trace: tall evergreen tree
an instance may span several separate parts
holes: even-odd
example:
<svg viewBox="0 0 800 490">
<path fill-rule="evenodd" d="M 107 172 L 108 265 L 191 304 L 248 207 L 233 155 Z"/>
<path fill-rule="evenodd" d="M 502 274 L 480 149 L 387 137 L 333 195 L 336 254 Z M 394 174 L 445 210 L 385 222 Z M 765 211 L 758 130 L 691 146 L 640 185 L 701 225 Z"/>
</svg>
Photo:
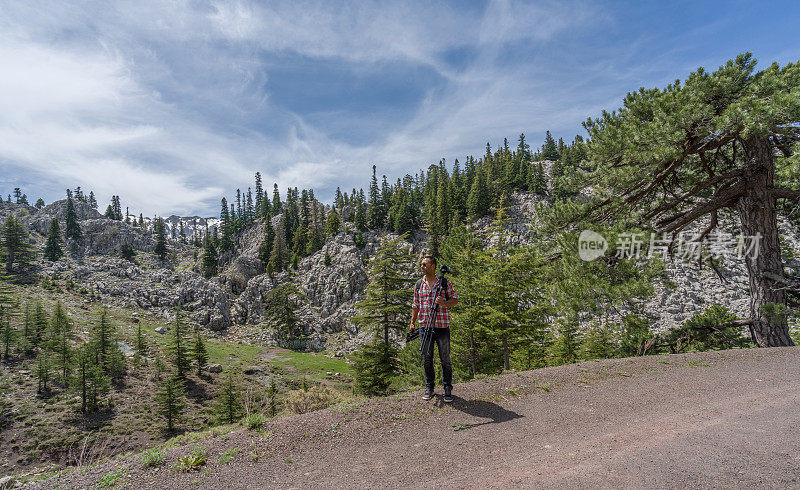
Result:
<svg viewBox="0 0 800 490">
<path fill-rule="evenodd" d="M 217 274 L 218 262 L 218 255 L 212 239 L 209 235 L 206 235 L 203 240 L 203 254 L 202 258 L 203 264 L 203 273 L 206 278 L 211 278 Z"/>
<path fill-rule="evenodd" d="M 163 417 L 167 423 L 167 430 L 172 432 L 185 406 L 185 390 L 182 378 L 176 376 L 166 378 L 162 385 L 161 390 L 156 394 L 157 413 Z"/>
<path fill-rule="evenodd" d="M 28 234 L 24 226 L 13 214 L 9 214 L 5 219 L 0 236 L 0 246 L 6 261 L 6 272 L 13 273 L 15 265 L 22 266 L 26 265 L 30 262 L 33 254 L 29 242 Z"/>
<path fill-rule="evenodd" d="M 381 229 L 384 224 L 384 220 L 383 205 L 376 175 L 376 167 L 374 164 L 372 178 L 369 189 L 369 199 L 367 213 L 367 224 L 369 228 L 376 229 Z"/>
<path fill-rule="evenodd" d="M 224 382 L 216 399 L 215 410 L 218 416 L 225 422 L 230 424 L 235 422 L 239 419 L 241 411 L 240 393 L 232 374 L 228 373 Z"/>
<path fill-rule="evenodd" d="M 283 229 L 284 224 L 282 220 L 276 231 L 274 240 L 268 264 L 272 271 L 282 271 L 286 268 L 288 259 L 288 252 Z"/>
<path fill-rule="evenodd" d="M 334 236 L 338 233 L 340 225 L 340 221 L 339 214 L 334 206 L 328 214 L 326 225 L 326 236 Z"/>
<path fill-rule="evenodd" d="M 784 199 L 794 201 L 800 200 L 800 191 L 776 181 L 776 171 L 795 165 L 797 154 L 797 127 L 800 122 L 800 95 L 797 88 L 800 77 L 800 63 L 791 63 L 783 67 L 776 63 L 759 72 L 755 72 L 756 60 L 746 52 L 710 73 L 701 68 L 689 76 L 685 83 L 676 82 L 663 89 L 642 89 L 627 95 L 621 108 L 584 123 L 590 137 L 589 148 L 590 160 L 599 164 L 590 177 L 596 186 L 610 189 L 605 199 L 599 199 L 591 209 L 593 215 L 602 219 L 634 213 L 636 217 L 651 222 L 658 232 L 675 233 L 706 215 L 710 223 L 697 239 L 698 243 L 718 226 L 720 210 L 733 209 L 739 216 L 743 236 L 762 238 L 751 243 L 754 252 L 743 254 L 751 293 L 750 316 L 746 321 L 755 344 L 766 347 L 793 345 L 786 317 L 769 315 L 771 304 L 786 305 L 799 290 L 796 277 L 786 277 L 777 230 L 777 204 Z"/>
<path fill-rule="evenodd" d="M 36 360 L 35 375 L 37 379 L 37 394 L 42 394 L 49 391 L 47 384 L 51 378 L 52 368 L 48 350 L 43 350 L 38 353 Z"/>
<path fill-rule="evenodd" d="M 11 346 L 17 335 L 16 329 L 11 326 L 10 312 L 1 305 L 0 306 L 0 342 L 2 342 L 3 352 L 3 359 L 8 363 L 10 356 L 10 352 Z"/>
<path fill-rule="evenodd" d="M 263 217 L 265 214 L 265 210 L 263 205 L 264 199 L 264 194 L 261 176 L 260 172 L 256 172 L 255 177 L 255 212 L 259 217 Z"/>
<path fill-rule="evenodd" d="M 63 256 L 61 241 L 60 227 L 57 218 L 52 218 L 49 229 L 43 253 L 45 258 L 53 262 L 54 262 Z"/>
<path fill-rule="evenodd" d="M 75 368 L 70 385 L 71 390 L 78 393 L 81 399 L 81 413 L 98 411 L 100 397 L 104 396 L 110 389 L 108 377 L 104 373 L 100 366 L 96 362 L 96 352 L 94 346 L 90 343 L 85 343 L 77 349 L 75 356 Z"/>
<path fill-rule="evenodd" d="M 544 143 L 542 147 L 542 159 L 556 161 L 560 158 L 557 145 L 549 130 L 547 130 Z"/>
<path fill-rule="evenodd" d="M 180 311 L 176 309 L 173 333 L 169 341 L 167 348 L 174 366 L 177 378 L 181 379 L 185 379 L 186 375 L 190 368 L 189 342 L 186 337 L 186 328 L 182 320 L 182 316 Z"/>
<path fill-rule="evenodd" d="M 166 241 L 166 235 L 164 221 L 159 217 L 154 220 L 154 234 L 155 242 L 154 253 L 162 260 L 164 260 L 168 251 Z"/>
<path fill-rule="evenodd" d="M 388 345 L 390 332 L 403 333 L 407 328 L 410 320 L 409 305 L 413 295 L 414 259 L 412 253 L 406 245 L 403 237 L 391 238 L 384 236 L 380 246 L 370 261 L 369 270 L 370 281 L 367 287 L 362 301 L 357 304 L 360 314 L 352 318 L 354 322 L 368 327 Z"/>
<path fill-rule="evenodd" d="M 68 240 L 80 240 L 82 235 L 81 230 L 81 226 L 78 222 L 78 216 L 75 212 L 75 207 L 72 203 L 72 194 L 68 188 L 67 191 L 67 210 L 66 223 L 64 227 L 64 234 Z"/>
<path fill-rule="evenodd" d="M 272 215 L 276 215 L 281 211 L 282 207 L 282 202 L 281 204 L 280 196 L 277 183 L 275 183 L 273 187 L 272 211 Z"/>
<path fill-rule="evenodd" d="M 197 373 L 199 377 L 202 373 L 202 368 L 208 363 L 209 357 L 205 345 L 198 329 L 195 332 L 195 339 L 193 349 L 193 357 L 198 366 L 198 370 Z"/>
<path fill-rule="evenodd" d="M 219 250 L 223 253 L 233 248 L 233 243 L 232 239 L 233 233 L 233 228 L 232 217 L 228 207 L 227 200 L 223 197 L 221 201 L 220 222 L 219 227 L 221 232 L 220 237 Z"/>
<path fill-rule="evenodd" d="M 50 320 L 49 345 L 50 349 L 55 355 L 59 367 L 61 371 L 61 382 L 67 387 L 72 366 L 71 362 L 73 354 L 71 344 L 73 336 L 72 327 L 72 323 L 63 307 L 62 303 L 58 300 Z"/>
</svg>

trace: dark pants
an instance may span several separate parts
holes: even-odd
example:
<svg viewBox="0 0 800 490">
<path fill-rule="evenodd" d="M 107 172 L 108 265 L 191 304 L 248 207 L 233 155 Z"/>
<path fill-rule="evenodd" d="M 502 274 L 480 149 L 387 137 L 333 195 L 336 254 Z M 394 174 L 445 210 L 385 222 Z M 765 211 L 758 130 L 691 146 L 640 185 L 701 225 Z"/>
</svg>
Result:
<svg viewBox="0 0 800 490">
<path fill-rule="evenodd" d="M 450 333 L 449 328 L 433 328 L 429 329 L 422 329 L 420 333 L 421 347 L 428 346 L 422 353 L 424 371 L 426 386 L 433 389 L 435 382 L 435 373 L 433 363 L 433 357 L 434 343 L 438 346 L 439 355 L 442 366 L 443 383 L 445 388 L 452 388 L 452 370 L 450 356 Z M 432 339 L 428 338 L 432 335 Z"/>
</svg>

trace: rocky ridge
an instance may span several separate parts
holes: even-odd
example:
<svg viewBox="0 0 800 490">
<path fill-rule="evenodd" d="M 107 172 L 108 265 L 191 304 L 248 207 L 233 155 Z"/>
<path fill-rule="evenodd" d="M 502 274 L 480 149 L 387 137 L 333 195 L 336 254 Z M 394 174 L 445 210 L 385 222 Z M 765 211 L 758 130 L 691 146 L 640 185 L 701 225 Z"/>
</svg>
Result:
<svg viewBox="0 0 800 490">
<path fill-rule="evenodd" d="M 264 300 L 271 289 L 294 280 L 302 292 L 298 320 L 305 340 L 298 347 L 346 352 L 356 347 L 367 336 L 350 322 L 367 283 L 366 264 L 380 244 L 381 234 L 365 232 L 366 247 L 357 248 L 351 223 L 343 223 L 343 231 L 328 239 L 320 251 L 301 260 L 296 271 L 267 275 L 257 252 L 263 237 L 263 226 L 257 224 L 237 235 L 235 251 L 221 257 L 222 271 L 217 277 L 206 279 L 201 275 L 199 253 L 194 247 L 169 240 L 170 256 L 164 263 L 153 255 L 154 239 L 146 231 L 123 222 L 107 219 L 83 203 L 75 203 L 84 237 L 79 243 L 67 243 L 65 249 L 70 251 L 69 256 L 54 263 L 40 261 L 37 266 L 40 273 L 56 279 L 71 280 L 78 290 L 120 305 L 157 311 L 166 317 L 172 316 L 176 307 L 186 311 L 190 321 L 215 331 L 223 331 L 232 338 L 254 343 L 275 345 L 285 342 L 269 324 Z M 744 264 L 733 249 L 719 251 L 715 267 L 672 256 L 665 260 L 667 281 L 655 284 L 655 293 L 645 302 L 644 309 L 655 321 L 655 329 L 659 331 L 675 327 L 715 302 L 726 306 L 739 317 L 749 317 L 749 289 Z M 543 197 L 515 191 L 510 197 L 507 229 L 511 244 L 524 244 L 536 239 L 531 227 L 537 205 Z M 41 209 L 5 203 L 0 204 L 0 218 L 11 212 L 17 213 L 32 232 L 34 240 L 41 246 L 52 216 L 63 220 L 66 207 L 64 200 Z M 799 267 L 800 234 L 796 226 L 782 218 L 779 226 L 789 265 Z M 721 215 L 721 231 L 735 236 L 739 234 L 736 216 Z M 422 254 L 426 241 L 425 233 L 419 230 L 411 237 L 410 244 L 415 253 Z M 125 243 L 138 252 L 134 263 L 120 259 L 119 250 Z M 475 224 L 475 230 L 484 235 L 490 235 L 492 220 L 486 216 Z M 705 225 L 701 222 L 687 229 L 687 233 L 698 233 Z M 324 265 L 325 252 L 331 256 L 331 265 Z"/>
</svg>

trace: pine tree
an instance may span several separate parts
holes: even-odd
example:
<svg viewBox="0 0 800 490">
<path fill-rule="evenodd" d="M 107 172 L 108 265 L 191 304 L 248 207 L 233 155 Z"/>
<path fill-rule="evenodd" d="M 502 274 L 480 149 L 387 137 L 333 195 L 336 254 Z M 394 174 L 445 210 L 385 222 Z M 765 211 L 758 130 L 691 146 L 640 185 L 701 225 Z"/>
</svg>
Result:
<svg viewBox="0 0 800 490">
<path fill-rule="evenodd" d="M 274 328 L 287 340 L 298 339 L 304 335 L 302 329 L 298 327 L 298 317 L 297 313 L 300 306 L 300 300 L 302 293 L 298 286 L 291 282 L 289 282 L 270 290 L 265 297 L 265 303 L 266 317 Z"/>
<path fill-rule="evenodd" d="M 183 380 L 178 376 L 168 378 L 163 382 L 162 389 L 156 394 L 157 413 L 166 419 L 168 432 L 172 432 L 177 421 L 185 407 L 184 390 Z"/>
<path fill-rule="evenodd" d="M 37 355 L 36 362 L 35 375 L 37 379 L 37 394 L 42 394 L 49 391 L 47 384 L 51 378 L 51 364 L 48 351 L 43 350 Z"/>
<path fill-rule="evenodd" d="M 15 264 L 21 266 L 27 265 L 33 257 L 33 253 L 29 241 L 28 234 L 24 226 L 17 219 L 13 214 L 9 214 L 6 219 L 0 232 L 0 251 L 5 256 L 6 264 L 6 270 L 9 274 L 13 272 Z"/>
<path fill-rule="evenodd" d="M 232 240 L 233 230 L 232 217 L 226 200 L 223 196 L 221 202 L 220 221 L 221 235 L 219 247 L 221 254 L 233 248 L 233 244 Z"/>
<path fill-rule="evenodd" d="M 384 235 L 381 245 L 370 261 L 369 272 L 370 282 L 366 289 L 363 299 L 356 305 L 361 313 L 352 319 L 358 324 L 367 326 L 385 343 L 389 344 L 389 333 L 393 331 L 400 334 L 406 330 L 410 321 L 409 305 L 413 296 L 411 286 L 413 282 L 414 257 L 404 242 L 404 237 L 390 239 Z"/>
<path fill-rule="evenodd" d="M 40 210 L 45 207 L 45 203 L 43 199 L 41 198 L 39 198 L 35 203 L 34 207 L 39 210 Z"/>
<path fill-rule="evenodd" d="M 206 278 L 211 278 L 217 274 L 218 262 L 218 257 L 216 248 L 213 243 L 212 238 L 206 235 L 203 241 L 203 254 L 202 258 L 203 264 L 203 273 Z"/>
<path fill-rule="evenodd" d="M 72 367 L 71 364 L 73 354 L 71 345 L 72 337 L 72 323 L 65 311 L 61 302 L 58 301 L 50 321 L 49 344 L 51 351 L 55 353 L 58 365 L 61 371 L 61 381 L 64 386 L 68 386 L 70 372 Z"/>
<path fill-rule="evenodd" d="M 260 172 L 256 172 L 255 177 L 255 201 L 254 205 L 255 209 L 255 213 L 259 216 L 264 217 L 264 210 L 263 206 L 264 194 L 261 176 Z"/>
<path fill-rule="evenodd" d="M 98 411 L 99 406 L 99 399 L 110 391 L 109 380 L 99 365 L 95 362 L 96 356 L 96 352 L 91 344 L 85 343 L 77 350 L 75 358 L 75 369 L 70 386 L 71 391 L 76 392 L 81 396 L 81 413 Z"/>
<path fill-rule="evenodd" d="M 452 321 L 451 336 L 451 355 L 454 371 L 466 373 L 466 377 L 471 378 L 480 373 L 488 373 L 496 371 L 496 363 L 491 360 L 494 356 L 488 353 L 496 351 L 492 332 L 486 319 L 485 305 L 489 302 L 488 291 L 483 286 L 482 279 L 489 271 L 489 254 L 482 250 L 483 243 L 462 224 L 455 228 L 451 234 L 443 243 L 441 249 L 442 259 L 459 272 L 450 278 L 459 295 L 459 306 L 451 312 Z"/>
<path fill-rule="evenodd" d="M 358 231 L 367 231 L 367 220 L 366 205 L 363 198 L 363 192 L 359 194 L 359 195 L 356 201 L 356 207 L 354 217 L 354 223 Z"/>
<path fill-rule="evenodd" d="M 49 322 L 49 315 L 38 298 L 34 305 L 33 322 L 34 320 L 34 344 L 37 345 L 45 338 Z"/>
<path fill-rule="evenodd" d="M 273 187 L 272 211 L 272 216 L 276 215 L 280 212 L 282 208 L 282 204 L 280 198 L 280 196 L 277 183 L 275 183 Z"/>
<path fill-rule="evenodd" d="M 283 222 L 281 222 L 276 232 L 270 256 L 268 266 L 274 271 L 282 271 L 286 268 L 288 256 L 287 246 L 285 240 L 285 235 L 283 231 Z"/>
<path fill-rule="evenodd" d="M 560 159 L 557 145 L 549 130 L 546 132 L 545 141 L 542 147 L 542 155 L 543 159 L 548 160 L 556 161 Z"/>
<path fill-rule="evenodd" d="M 7 363 L 10 358 L 10 348 L 17 335 L 17 331 L 11 326 L 10 313 L 6 308 L 5 310 L 1 304 L 0 307 L 0 341 L 2 341 L 3 347 L 3 358 Z"/>
<path fill-rule="evenodd" d="M 392 381 L 399 373 L 398 350 L 389 344 L 377 340 L 369 344 L 364 345 L 357 354 L 353 363 L 355 387 L 358 392 L 370 396 L 379 396 L 388 394 Z"/>
<path fill-rule="evenodd" d="M 340 225 L 340 221 L 339 214 L 334 206 L 329 213 L 327 218 L 326 227 L 326 236 L 334 236 L 338 233 Z"/>
<path fill-rule="evenodd" d="M 159 218 L 154 219 L 154 230 L 155 242 L 154 252 L 161 260 L 165 260 L 168 251 L 166 241 L 165 227 L 163 219 Z"/>
<path fill-rule="evenodd" d="M 550 349 L 550 365 L 556 365 L 569 364 L 574 362 L 579 359 L 579 354 L 581 347 L 581 338 L 580 333 L 575 322 L 567 320 L 562 322 L 559 326 L 557 336 Z"/>
<path fill-rule="evenodd" d="M 63 252 L 61 244 L 60 228 L 57 219 L 53 218 L 51 221 L 43 253 L 45 258 L 53 262 L 57 261 L 63 256 Z"/>
<path fill-rule="evenodd" d="M 197 375 L 201 376 L 203 367 L 208 363 L 209 357 L 205 345 L 201 336 L 199 330 L 195 332 L 195 340 L 193 350 L 193 356 L 195 361 L 197 362 L 198 368 Z"/>
<path fill-rule="evenodd" d="M 272 252 L 275 240 L 276 233 L 272 223 L 271 217 L 268 214 L 265 218 L 264 231 L 264 237 L 259 248 L 259 258 L 266 267 L 269 262 Z"/>
<path fill-rule="evenodd" d="M 116 342 L 114 338 L 115 330 L 108 318 L 108 311 L 104 308 L 99 311 L 99 317 L 92 334 L 92 340 L 96 354 L 95 361 L 104 368 L 104 371 L 108 371 L 107 367 L 111 354 L 112 349 L 117 347 Z"/>
<path fill-rule="evenodd" d="M 241 412 L 241 408 L 239 389 L 234 381 L 233 375 L 229 372 L 225 381 L 216 399 L 215 411 L 222 421 L 230 424 L 235 422 L 239 419 Z"/>
<path fill-rule="evenodd" d="M 103 373 L 109 375 L 113 380 L 117 381 L 123 378 L 126 372 L 126 360 L 117 341 L 118 332 L 116 327 L 109 319 L 108 313 L 106 309 L 101 309 L 98 321 L 95 325 L 92 337 L 92 341 L 96 358 L 96 364 L 101 367 Z"/>
<path fill-rule="evenodd" d="M 488 212 L 490 204 L 489 193 L 486 183 L 485 173 L 479 170 L 472 184 L 467 201 L 468 216 L 472 219 L 478 218 L 484 215 Z"/>
<path fill-rule="evenodd" d="M 175 316 L 174 331 L 167 348 L 176 371 L 176 377 L 180 379 L 185 379 L 186 375 L 190 368 L 189 343 L 186 337 L 185 327 L 182 320 L 180 311 L 176 309 Z"/>
<path fill-rule="evenodd" d="M 68 189 L 67 194 L 67 203 L 65 231 L 65 235 L 67 239 L 78 240 L 82 237 L 82 234 L 77 215 L 75 211 L 71 196 L 71 193 Z"/>
<path fill-rule="evenodd" d="M 136 355 L 140 358 L 145 358 L 148 353 L 148 349 L 147 344 L 142 333 L 141 324 L 137 325 L 137 332 L 136 336 L 135 349 Z"/>
<path fill-rule="evenodd" d="M 90 191 L 88 202 L 91 208 L 96 209 L 98 208 L 98 204 L 94 194 L 93 191 Z"/>
<path fill-rule="evenodd" d="M 369 198 L 367 214 L 367 224 L 370 229 L 379 229 L 383 228 L 384 220 L 383 204 L 379 190 L 376 174 L 376 167 L 374 164 L 372 178 L 369 189 Z"/>
</svg>

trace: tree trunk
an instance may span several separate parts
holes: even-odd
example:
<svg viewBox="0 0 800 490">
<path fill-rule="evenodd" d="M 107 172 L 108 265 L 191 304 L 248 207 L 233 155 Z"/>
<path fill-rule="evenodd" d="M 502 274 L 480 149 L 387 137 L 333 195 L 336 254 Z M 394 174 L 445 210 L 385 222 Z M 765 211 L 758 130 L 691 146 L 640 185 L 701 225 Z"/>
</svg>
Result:
<svg viewBox="0 0 800 490">
<path fill-rule="evenodd" d="M 503 352 L 504 370 L 510 370 L 509 353 L 509 349 L 508 338 L 507 334 L 503 334 L 502 338 Z"/>
<path fill-rule="evenodd" d="M 786 306 L 786 295 L 775 282 L 765 277 L 763 273 L 768 271 L 783 277 L 783 265 L 780 254 L 775 199 L 770 194 L 770 189 L 773 185 L 774 165 L 771 146 L 765 139 L 753 138 L 743 143 L 745 162 L 743 177 L 744 193 L 735 205 L 741 219 L 742 233 L 745 237 L 744 259 L 748 274 L 751 298 L 750 307 L 751 324 L 750 330 L 753 341 L 760 347 L 789 346 L 794 345 L 789 335 L 786 318 L 768 318 L 761 308 L 768 302 Z M 750 243 L 754 244 L 753 250 L 747 251 Z M 759 235 L 760 239 L 750 238 Z"/>
<path fill-rule="evenodd" d="M 476 361 L 476 357 L 477 357 L 474 339 L 474 334 L 471 330 L 469 334 L 470 352 L 470 359 L 473 377 L 477 375 Z"/>
</svg>

